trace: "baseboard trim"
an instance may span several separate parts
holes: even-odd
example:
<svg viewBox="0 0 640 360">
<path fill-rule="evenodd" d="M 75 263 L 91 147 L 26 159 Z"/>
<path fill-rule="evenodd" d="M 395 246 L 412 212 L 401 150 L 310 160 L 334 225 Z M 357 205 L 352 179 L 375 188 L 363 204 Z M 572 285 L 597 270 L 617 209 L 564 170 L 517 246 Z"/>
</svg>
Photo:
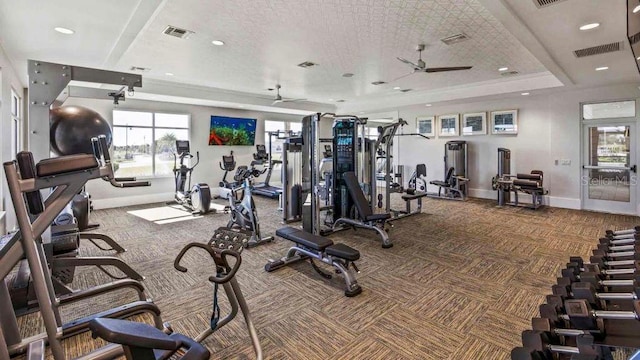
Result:
<svg viewBox="0 0 640 360">
<path fill-rule="evenodd" d="M 128 206 L 139 205 L 162 202 L 167 202 L 174 199 L 174 192 L 169 193 L 165 193 L 142 195 L 109 198 L 105 199 L 93 199 L 92 202 L 94 209 L 104 209 Z"/>
<path fill-rule="evenodd" d="M 557 197 L 546 195 L 545 194 L 543 203 L 548 206 L 553 207 L 570 209 L 581 210 L 581 199 Z M 497 192 L 492 190 L 480 189 L 469 189 L 469 195 L 470 197 L 486 199 L 492 199 L 497 201 Z M 520 193 L 519 196 L 519 200 L 523 203 L 531 203 L 531 198 L 529 195 Z"/>
</svg>

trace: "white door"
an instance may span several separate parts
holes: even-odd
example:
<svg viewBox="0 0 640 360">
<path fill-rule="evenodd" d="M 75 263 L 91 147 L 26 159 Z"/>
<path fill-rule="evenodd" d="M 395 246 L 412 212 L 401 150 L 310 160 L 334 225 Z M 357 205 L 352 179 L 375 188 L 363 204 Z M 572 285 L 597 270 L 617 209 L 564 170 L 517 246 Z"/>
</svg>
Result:
<svg viewBox="0 0 640 360">
<path fill-rule="evenodd" d="M 635 120 L 625 119 L 599 119 L 583 123 L 583 167 L 581 181 L 583 192 L 583 209 L 622 214 L 637 214 L 636 197 L 637 184 L 636 139 L 638 139 Z"/>
</svg>

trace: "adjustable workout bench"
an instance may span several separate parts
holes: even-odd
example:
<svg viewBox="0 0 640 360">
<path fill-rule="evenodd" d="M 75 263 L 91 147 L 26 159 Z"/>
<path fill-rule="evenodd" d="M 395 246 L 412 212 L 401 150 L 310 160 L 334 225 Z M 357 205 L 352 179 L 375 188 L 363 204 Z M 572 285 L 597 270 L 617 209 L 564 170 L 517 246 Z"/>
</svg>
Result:
<svg viewBox="0 0 640 360">
<path fill-rule="evenodd" d="M 277 230 L 275 235 L 294 242 L 297 244 L 289 249 L 286 256 L 278 260 L 270 260 L 265 266 L 265 271 L 270 272 L 298 261 L 309 259 L 312 266 L 321 276 L 330 279 L 332 276 L 319 268 L 314 262 L 313 259 L 319 260 L 336 268 L 337 271 L 343 275 L 346 285 L 345 296 L 352 297 L 360 294 L 362 290 L 355 277 L 355 272 L 358 272 L 354 262 L 360 258 L 359 251 L 341 243 L 335 244 L 328 238 L 308 233 L 302 230 L 291 227 L 286 227 Z"/>
<path fill-rule="evenodd" d="M 391 218 L 391 214 L 387 213 L 383 213 L 377 214 L 373 212 L 369 204 L 354 172 L 345 172 L 343 176 L 344 181 L 347 186 L 348 191 L 356 207 L 359 219 L 345 218 L 340 218 L 335 221 L 332 227 L 335 229 L 339 224 L 346 224 L 355 227 L 373 230 L 379 234 L 382 240 L 382 248 L 390 248 L 394 245 L 390 240 L 388 234 L 385 229 L 386 221 Z"/>
</svg>

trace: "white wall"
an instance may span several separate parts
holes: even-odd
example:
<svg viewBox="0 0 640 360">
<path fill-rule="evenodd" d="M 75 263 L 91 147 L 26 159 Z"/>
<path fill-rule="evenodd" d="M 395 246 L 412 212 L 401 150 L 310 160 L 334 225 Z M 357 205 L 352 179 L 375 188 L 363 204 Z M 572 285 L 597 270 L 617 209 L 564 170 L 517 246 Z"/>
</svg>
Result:
<svg viewBox="0 0 640 360">
<path fill-rule="evenodd" d="M 12 143 L 11 132 L 12 127 L 11 112 L 11 93 L 12 87 L 20 96 L 23 92 L 24 85 L 20 81 L 14 69 L 2 47 L 0 45 L 0 149 L 0 159 L 2 163 L 12 160 L 15 156 L 11 147 Z M 2 174 L 0 182 L 0 211 L 6 211 L 6 230 L 13 230 L 16 226 L 15 216 L 6 183 L 6 178 L 3 171 L 0 171 Z"/>
<path fill-rule="evenodd" d="M 255 146 L 208 146 L 208 138 L 211 115 L 253 118 L 258 119 L 256 134 L 256 144 L 264 144 L 264 120 L 301 121 L 302 116 L 258 112 L 190 105 L 137 100 L 129 98 L 119 106 L 118 110 L 133 110 L 186 113 L 191 115 L 191 127 L 190 142 L 192 154 L 199 150 L 200 156 L 200 163 L 193 172 L 193 183 L 203 182 L 209 184 L 211 188 L 216 188 L 224 173 L 219 167 L 219 163 L 223 154 L 227 154 L 233 150 L 238 165 L 249 164 L 255 151 Z M 172 177 L 151 179 L 152 187 L 146 187 L 123 189 L 113 187 L 101 180 L 93 180 L 88 184 L 87 189 L 93 197 L 95 208 L 103 208 L 172 200 L 175 182 Z M 111 101 L 90 99 L 71 98 L 66 101 L 64 105 L 76 105 L 88 107 L 98 112 L 112 124 L 112 112 L 114 108 Z"/>
<path fill-rule="evenodd" d="M 415 132 L 416 117 L 442 114 L 519 109 L 519 128 L 517 136 L 500 136 L 492 135 L 437 138 L 428 140 L 416 137 L 400 137 L 400 163 L 413 167 L 419 163 L 426 163 L 429 180 L 444 178 L 444 143 L 450 140 L 461 139 L 469 142 L 469 160 L 470 196 L 495 199 L 496 195 L 491 189 L 491 178 L 497 173 L 497 147 L 505 147 L 512 150 L 511 173 L 528 172 L 533 169 L 543 170 L 545 175 L 545 187 L 549 189 L 549 204 L 557 207 L 580 208 L 581 189 L 580 185 L 581 167 L 581 138 L 580 102 L 626 99 L 637 99 L 640 95 L 637 84 L 630 84 L 586 89 L 555 92 L 551 94 L 513 97 L 497 100 L 426 107 L 422 104 L 398 109 L 400 117 L 409 122 L 405 132 Z M 554 165 L 556 159 L 571 159 L 571 166 Z"/>
</svg>

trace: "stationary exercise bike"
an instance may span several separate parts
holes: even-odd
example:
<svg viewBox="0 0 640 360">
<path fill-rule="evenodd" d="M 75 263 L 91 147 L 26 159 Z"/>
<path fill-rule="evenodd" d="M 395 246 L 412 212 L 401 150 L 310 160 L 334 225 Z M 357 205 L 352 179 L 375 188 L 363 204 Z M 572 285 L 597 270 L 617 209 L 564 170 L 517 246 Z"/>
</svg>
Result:
<svg viewBox="0 0 640 360">
<path fill-rule="evenodd" d="M 261 238 L 260 226 L 256 207 L 252 195 L 253 187 L 252 180 L 257 177 L 265 173 L 267 169 L 262 170 L 255 169 L 253 164 L 250 169 L 243 165 L 238 167 L 234 176 L 234 181 L 238 184 L 243 184 L 233 189 L 229 194 L 229 199 L 230 219 L 227 225 L 227 228 L 237 227 L 243 230 L 250 231 L 252 235 L 246 243 L 246 247 L 254 247 L 263 243 L 273 241 L 273 236 Z M 241 196 L 237 196 L 240 191 Z"/>
<path fill-rule="evenodd" d="M 190 167 L 184 164 L 185 159 L 190 159 L 194 157 L 190 152 L 189 141 L 176 140 L 176 150 L 177 154 L 173 153 L 174 159 L 174 169 L 173 169 L 175 180 L 175 201 L 190 211 L 194 214 L 205 214 L 210 211 L 211 201 L 211 195 L 209 186 L 204 183 L 200 183 L 196 184 L 191 187 L 191 177 L 193 169 L 199 164 L 199 152 L 196 153 L 196 163 Z M 180 157 L 180 166 L 177 168 L 177 158 Z"/>
</svg>

